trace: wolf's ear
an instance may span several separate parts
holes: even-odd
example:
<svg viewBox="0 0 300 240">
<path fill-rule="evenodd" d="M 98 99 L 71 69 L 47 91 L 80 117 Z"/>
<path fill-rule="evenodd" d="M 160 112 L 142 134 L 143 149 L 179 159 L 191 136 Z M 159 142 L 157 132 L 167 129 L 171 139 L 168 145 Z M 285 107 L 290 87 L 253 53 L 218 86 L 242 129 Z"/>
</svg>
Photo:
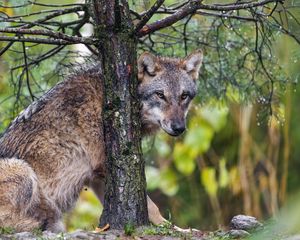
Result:
<svg viewBox="0 0 300 240">
<path fill-rule="evenodd" d="M 182 66 L 185 71 L 195 80 L 198 78 L 200 68 L 202 64 L 203 56 L 203 54 L 201 50 L 196 50 L 185 58 L 183 59 Z"/>
<path fill-rule="evenodd" d="M 145 52 L 139 57 L 138 62 L 138 78 L 140 81 L 144 79 L 145 73 L 151 77 L 156 75 L 156 71 L 158 70 L 157 57 L 152 54 L 148 52 Z"/>
</svg>

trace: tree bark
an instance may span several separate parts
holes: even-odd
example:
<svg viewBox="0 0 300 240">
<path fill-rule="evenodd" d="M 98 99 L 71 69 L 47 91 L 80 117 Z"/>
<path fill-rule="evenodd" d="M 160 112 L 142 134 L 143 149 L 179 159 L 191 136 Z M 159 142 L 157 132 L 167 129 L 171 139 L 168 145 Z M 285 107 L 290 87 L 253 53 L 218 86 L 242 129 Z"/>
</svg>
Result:
<svg viewBox="0 0 300 240">
<path fill-rule="evenodd" d="M 129 223 L 138 226 L 148 224 L 148 216 L 146 196 L 146 183 L 144 169 L 144 163 L 141 152 L 141 140 L 139 116 L 139 107 L 137 99 L 136 56 L 137 42 L 133 34 L 133 25 L 131 20 L 127 1 L 121 1 L 122 5 L 117 1 L 95 0 L 91 0 L 92 15 L 96 23 L 95 34 L 100 40 L 98 48 L 101 55 L 100 60 L 102 64 L 104 88 L 103 117 L 104 135 L 106 150 L 106 166 L 107 170 L 106 175 L 106 186 L 104 204 L 104 209 L 100 221 L 100 226 L 104 226 L 108 223 L 111 228 L 120 229 Z"/>
</svg>

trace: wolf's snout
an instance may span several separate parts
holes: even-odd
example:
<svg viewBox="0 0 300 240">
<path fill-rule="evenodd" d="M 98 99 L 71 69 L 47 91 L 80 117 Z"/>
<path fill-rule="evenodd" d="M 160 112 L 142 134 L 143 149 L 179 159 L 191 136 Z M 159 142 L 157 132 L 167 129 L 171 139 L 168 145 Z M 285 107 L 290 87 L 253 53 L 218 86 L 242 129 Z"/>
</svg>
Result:
<svg viewBox="0 0 300 240">
<path fill-rule="evenodd" d="M 185 123 L 183 122 L 174 122 L 171 124 L 171 128 L 173 132 L 177 135 L 179 135 L 185 131 Z"/>
</svg>

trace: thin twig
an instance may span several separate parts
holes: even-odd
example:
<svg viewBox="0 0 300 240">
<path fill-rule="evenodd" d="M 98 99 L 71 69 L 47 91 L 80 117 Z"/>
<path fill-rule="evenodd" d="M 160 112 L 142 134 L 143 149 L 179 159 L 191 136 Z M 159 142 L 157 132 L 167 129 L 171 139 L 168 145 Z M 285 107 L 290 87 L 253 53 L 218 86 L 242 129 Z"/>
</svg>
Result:
<svg viewBox="0 0 300 240">
<path fill-rule="evenodd" d="M 62 46 L 58 46 L 53 48 L 49 51 L 41 55 L 36 59 L 28 63 L 27 62 L 27 66 L 35 65 L 38 64 L 43 61 L 55 55 L 62 50 L 65 46 L 63 44 Z M 25 64 L 21 65 L 11 68 L 12 71 L 16 70 L 16 69 L 25 67 Z"/>
<path fill-rule="evenodd" d="M 5 47 L 3 47 L 0 51 L 0 58 L 14 43 L 14 41 L 9 42 Z"/>
<path fill-rule="evenodd" d="M 83 6 L 84 4 L 77 3 L 71 4 L 45 4 L 32 1 L 29 0 L 28 2 L 34 5 L 48 7 L 53 7 L 57 8 L 58 7 L 64 7 L 79 6 Z"/>
<path fill-rule="evenodd" d="M 50 14 L 40 18 L 27 25 L 22 26 L 22 28 L 28 28 L 32 27 L 35 23 L 42 23 L 46 22 L 46 21 L 54 18 L 60 16 L 67 14 L 72 13 L 79 11 L 83 11 L 84 10 L 84 6 L 80 6 L 75 8 L 71 8 L 60 10 L 58 10 Z"/>
<path fill-rule="evenodd" d="M 22 18 L 29 17 L 36 15 L 44 14 L 46 13 L 57 14 L 57 16 L 59 16 L 68 13 L 75 12 L 83 10 L 83 6 L 79 6 L 71 8 L 70 8 L 58 10 L 42 10 L 38 12 L 32 12 L 27 14 L 12 16 L 8 18 L 10 18 L 14 19 L 18 18 Z"/>
<path fill-rule="evenodd" d="M 29 76 L 29 72 L 27 58 L 25 43 L 24 41 L 22 44 L 23 51 L 24 61 L 24 68 L 26 75 L 26 82 L 29 93 L 32 100 L 33 102 L 35 98 L 35 97 L 32 92 L 30 85 Z"/>
<path fill-rule="evenodd" d="M 5 28 L 0 28 L 0 32 L 9 33 L 22 34 L 39 35 L 53 37 L 53 38 L 67 41 L 70 43 L 77 43 L 92 44 L 98 40 L 96 39 L 92 39 L 90 38 L 73 36 L 64 34 L 60 32 L 56 32 L 48 30 L 44 30 L 34 29 L 36 30 L 25 29 L 17 28 L 19 29 Z"/>
</svg>

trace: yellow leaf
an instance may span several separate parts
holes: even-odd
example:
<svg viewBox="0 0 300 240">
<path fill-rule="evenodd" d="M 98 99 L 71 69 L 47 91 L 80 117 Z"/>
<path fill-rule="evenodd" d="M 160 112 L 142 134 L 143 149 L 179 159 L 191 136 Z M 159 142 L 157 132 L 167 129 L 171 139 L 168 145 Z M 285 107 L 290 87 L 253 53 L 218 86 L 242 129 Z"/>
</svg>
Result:
<svg viewBox="0 0 300 240">
<path fill-rule="evenodd" d="M 218 188 L 218 184 L 216 178 L 216 171 L 214 168 L 210 167 L 206 167 L 202 169 L 201 174 L 201 181 L 207 193 L 211 196 L 215 197 L 217 193 Z"/>
<path fill-rule="evenodd" d="M 229 172 L 229 178 L 231 191 L 232 191 L 234 195 L 236 195 L 240 193 L 241 191 L 241 187 L 240 176 L 238 170 L 236 166 L 235 166 L 231 168 Z"/>
<path fill-rule="evenodd" d="M 191 174 L 194 170 L 196 166 L 195 159 L 195 155 L 190 147 L 179 142 L 175 144 L 174 152 L 173 153 L 175 165 L 177 169 L 178 170 L 183 174 L 187 176 L 191 175 Z"/>
<path fill-rule="evenodd" d="M 222 158 L 219 163 L 219 172 L 220 170 L 219 183 L 220 187 L 223 188 L 227 187 L 229 183 L 229 174 L 226 168 L 226 160 L 223 158 Z"/>
<path fill-rule="evenodd" d="M 94 232 L 98 233 L 103 232 L 109 229 L 110 227 L 111 226 L 107 223 L 104 227 L 101 228 L 97 227 L 96 228 Z"/>
</svg>

